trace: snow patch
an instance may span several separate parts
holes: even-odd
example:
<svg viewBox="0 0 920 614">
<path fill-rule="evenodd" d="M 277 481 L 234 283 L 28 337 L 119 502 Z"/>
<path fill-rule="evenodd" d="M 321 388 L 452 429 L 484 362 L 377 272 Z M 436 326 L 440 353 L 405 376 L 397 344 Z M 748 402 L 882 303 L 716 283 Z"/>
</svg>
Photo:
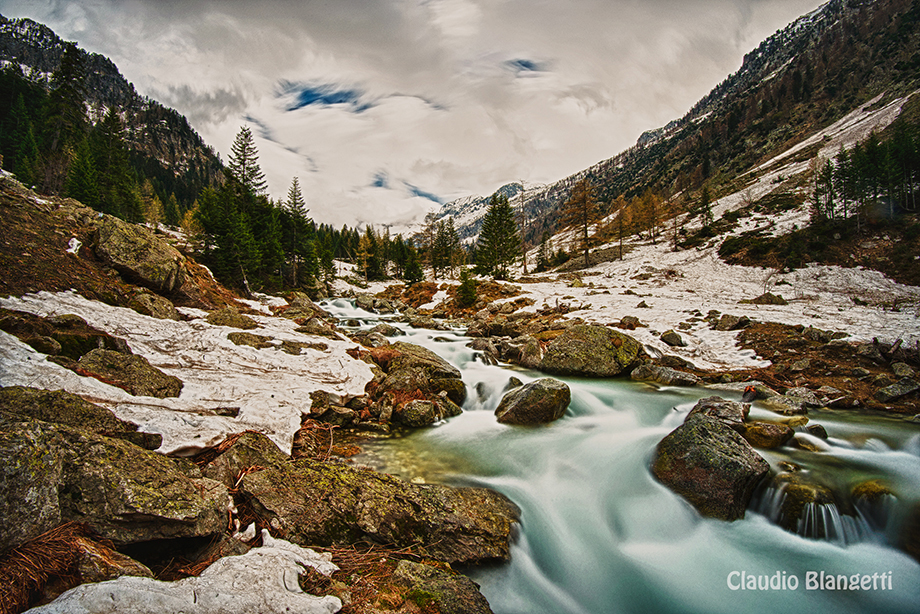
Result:
<svg viewBox="0 0 920 614">
<path fill-rule="evenodd" d="M 114 614 L 124 612 L 139 614 L 157 614 L 182 611 L 187 614 L 218 614 L 228 612 L 259 612 L 265 614 L 282 614 L 292 612 L 307 614 L 331 614 L 342 609 L 341 601 L 333 596 L 317 597 L 302 592 L 297 579 L 309 566 L 327 577 L 339 568 L 331 562 L 331 555 L 319 553 L 273 537 L 263 529 L 263 546 L 238 556 L 220 558 L 197 577 L 186 578 L 175 582 L 164 582 L 149 578 L 123 576 L 115 580 L 81 585 L 64 593 L 52 603 L 29 610 L 29 614 Z"/>
<path fill-rule="evenodd" d="M 282 450 L 289 451 L 303 413 L 309 413 L 311 391 L 324 390 L 346 398 L 361 395 L 372 376 L 369 366 L 345 354 L 355 343 L 295 333 L 296 323 L 285 318 L 254 315 L 261 328 L 250 332 L 280 340 L 320 342 L 327 346 L 326 351 L 306 349 L 298 357 L 274 348 L 258 349 L 233 344 L 226 335 L 236 329 L 209 325 L 204 319 L 206 311 L 184 308 L 179 311 L 192 321 L 159 320 L 130 310 L 92 301 L 72 292 L 51 293 L 43 292 L 16 298 L 0 298 L 0 306 L 37 315 L 76 314 L 96 328 L 126 340 L 134 353 L 146 358 L 152 365 L 184 382 L 179 398 L 138 397 L 90 377 L 83 377 L 52 362 L 11 335 L 0 333 L 0 386 L 17 385 L 72 392 L 112 410 L 118 417 L 139 424 L 142 431 L 163 435 L 162 453 L 191 453 L 218 443 L 230 434 L 249 429 L 260 431 L 270 437 Z"/>
</svg>

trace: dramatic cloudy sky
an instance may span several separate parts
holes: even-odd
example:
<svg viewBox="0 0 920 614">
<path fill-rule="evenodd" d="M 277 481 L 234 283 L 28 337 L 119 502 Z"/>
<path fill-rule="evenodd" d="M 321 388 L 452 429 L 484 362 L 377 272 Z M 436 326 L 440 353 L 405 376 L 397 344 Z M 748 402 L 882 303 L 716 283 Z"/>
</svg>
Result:
<svg viewBox="0 0 920 614">
<path fill-rule="evenodd" d="M 284 197 L 294 176 L 298 176 L 315 220 L 337 224 L 392 224 L 396 229 L 445 201 L 471 194 L 489 194 L 503 184 L 521 180 L 538 183 L 559 179 L 623 151 L 642 133 L 683 115 L 695 102 L 740 65 L 743 55 L 772 33 L 821 4 L 818 0 L 45 0 L 0 0 L 0 13 L 8 17 L 29 17 L 46 24 L 62 37 L 111 58 L 139 91 L 179 110 L 226 161 L 232 141 L 243 124 L 252 127 L 273 197 Z"/>
</svg>

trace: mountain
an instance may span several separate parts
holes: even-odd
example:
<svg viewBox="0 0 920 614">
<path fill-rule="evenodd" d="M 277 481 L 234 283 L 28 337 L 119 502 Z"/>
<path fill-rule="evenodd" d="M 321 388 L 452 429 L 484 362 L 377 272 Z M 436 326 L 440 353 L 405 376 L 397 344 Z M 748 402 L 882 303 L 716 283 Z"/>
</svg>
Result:
<svg viewBox="0 0 920 614">
<path fill-rule="evenodd" d="M 109 59 L 99 54 L 79 50 L 85 70 L 84 88 L 90 119 L 95 123 L 102 119 L 109 108 L 118 109 L 126 128 L 127 142 L 135 168 L 152 181 L 162 200 L 174 194 L 181 205 L 189 205 L 197 196 L 201 188 L 220 180 L 222 165 L 218 156 L 191 127 L 185 117 L 153 100 L 140 96 Z M 0 65 L 8 77 L 18 76 L 48 89 L 52 74 L 59 68 L 67 44 L 48 27 L 26 18 L 9 19 L 0 15 Z M 8 106 L 14 101 L 3 101 Z"/>
<path fill-rule="evenodd" d="M 526 193 L 523 205 L 531 222 L 524 231 L 525 237 L 533 246 L 545 230 L 556 233 L 560 207 L 568 198 L 575 182 L 588 179 L 605 214 L 615 212 L 617 197 L 634 198 L 650 190 L 666 202 L 671 201 L 672 214 L 687 210 L 691 202 L 698 201 L 704 187 L 713 198 L 734 191 L 738 177 L 837 121 L 881 94 L 880 106 L 920 87 L 920 3 L 916 0 L 832 0 L 774 34 L 745 56 L 741 68 L 714 88 L 682 117 L 663 127 L 645 132 L 633 147 L 576 174 Z M 477 234 L 486 199 L 473 197 L 447 203 L 435 215 L 435 220 L 454 215 L 457 230 L 471 242 Z M 674 197 L 681 196 L 682 203 L 675 204 Z"/>
</svg>

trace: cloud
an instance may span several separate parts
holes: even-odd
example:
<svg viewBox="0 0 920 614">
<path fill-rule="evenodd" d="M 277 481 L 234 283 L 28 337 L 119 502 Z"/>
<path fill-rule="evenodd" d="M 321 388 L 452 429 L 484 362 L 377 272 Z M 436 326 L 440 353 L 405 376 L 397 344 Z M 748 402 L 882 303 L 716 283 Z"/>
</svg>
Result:
<svg viewBox="0 0 920 614">
<path fill-rule="evenodd" d="M 470 194 L 488 194 L 509 181 L 549 182 L 619 153 L 643 133 L 684 114 L 694 103 L 739 66 L 744 55 L 775 30 L 818 6 L 819 0 L 574 0 L 564 3 L 527 0 L 262 0 L 4 0 L 2 12 L 8 17 L 27 16 L 49 25 L 62 37 L 110 57 L 139 91 L 179 110 L 226 159 L 233 138 L 243 124 L 254 126 L 261 163 L 274 196 L 283 199 L 294 175 L 299 177 L 312 214 L 318 221 L 399 225 L 417 219 L 445 200 Z"/>
</svg>

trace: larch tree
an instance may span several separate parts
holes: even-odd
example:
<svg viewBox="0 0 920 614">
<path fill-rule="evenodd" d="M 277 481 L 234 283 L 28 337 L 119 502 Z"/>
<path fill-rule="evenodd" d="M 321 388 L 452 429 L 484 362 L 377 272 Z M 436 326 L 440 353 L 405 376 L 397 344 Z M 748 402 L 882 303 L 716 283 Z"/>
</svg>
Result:
<svg viewBox="0 0 920 614">
<path fill-rule="evenodd" d="M 570 197 L 564 205 L 560 221 L 562 225 L 575 227 L 579 230 L 580 238 L 580 245 L 584 255 L 585 266 L 589 266 L 590 251 L 589 230 L 591 226 L 597 219 L 599 213 L 597 202 L 594 196 L 593 189 L 587 179 L 581 179 L 574 185 Z"/>
</svg>

